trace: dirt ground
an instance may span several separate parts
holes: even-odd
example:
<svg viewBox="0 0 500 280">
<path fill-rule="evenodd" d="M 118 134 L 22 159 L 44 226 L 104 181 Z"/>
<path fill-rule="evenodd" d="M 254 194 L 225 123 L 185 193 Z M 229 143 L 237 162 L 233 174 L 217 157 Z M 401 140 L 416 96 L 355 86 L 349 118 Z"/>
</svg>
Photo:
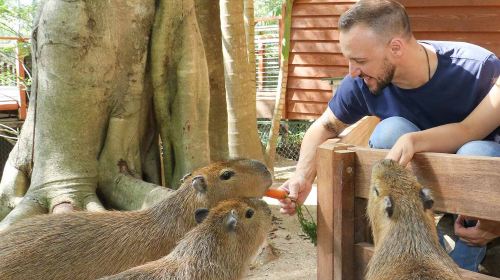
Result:
<svg viewBox="0 0 500 280">
<path fill-rule="evenodd" d="M 312 280 L 317 278 L 316 259 L 316 248 L 307 237 L 303 234 L 296 216 L 283 215 L 279 213 L 279 206 L 271 200 L 266 199 L 271 208 L 273 215 L 273 226 L 268 238 L 269 246 L 265 247 L 254 263 L 251 267 L 246 278 L 247 280 L 282 279 L 299 279 Z M 281 182 L 287 179 L 294 170 L 296 162 L 287 160 L 281 160 L 276 163 L 275 170 L 275 186 L 279 186 Z M 315 220 L 316 218 L 316 206 L 314 202 L 305 205 Z"/>
</svg>

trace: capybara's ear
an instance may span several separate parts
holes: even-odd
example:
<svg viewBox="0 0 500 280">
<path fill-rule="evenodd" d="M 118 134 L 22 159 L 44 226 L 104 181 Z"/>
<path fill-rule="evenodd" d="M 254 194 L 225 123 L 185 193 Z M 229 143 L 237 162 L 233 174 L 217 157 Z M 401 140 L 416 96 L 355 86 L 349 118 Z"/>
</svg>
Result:
<svg viewBox="0 0 500 280">
<path fill-rule="evenodd" d="M 226 221 L 226 227 L 228 231 L 235 231 L 237 224 L 238 219 L 236 211 L 233 209 L 228 213 Z"/>
<path fill-rule="evenodd" d="M 200 208 L 195 210 L 195 219 L 198 224 L 202 223 L 207 216 L 208 216 L 209 210 L 210 209 L 204 208 Z"/>
<path fill-rule="evenodd" d="M 181 183 L 185 183 L 184 182 L 188 177 L 192 175 L 191 173 L 188 173 L 184 175 L 180 180 Z"/>
<path fill-rule="evenodd" d="M 203 176 L 200 175 L 195 177 L 192 180 L 192 186 L 199 192 L 203 193 L 206 191 L 207 185 L 205 180 Z"/>
<path fill-rule="evenodd" d="M 388 218 L 392 217 L 393 213 L 393 211 L 394 207 L 392 198 L 390 196 L 386 196 L 383 198 L 384 208 L 384 209 Z"/>
<path fill-rule="evenodd" d="M 424 209 L 431 209 L 433 205 L 434 202 L 431 194 L 431 190 L 427 188 L 424 188 L 420 190 L 420 197 L 421 197 Z"/>
</svg>

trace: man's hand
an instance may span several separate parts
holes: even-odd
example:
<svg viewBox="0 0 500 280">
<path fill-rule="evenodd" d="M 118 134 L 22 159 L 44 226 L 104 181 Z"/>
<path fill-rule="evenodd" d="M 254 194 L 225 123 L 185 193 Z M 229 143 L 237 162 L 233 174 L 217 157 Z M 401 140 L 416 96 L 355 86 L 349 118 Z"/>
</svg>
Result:
<svg viewBox="0 0 500 280">
<path fill-rule="evenodd" d="M 415 153 L 415 149 L 414 142 L 411 137 L 411 133 L 405 134 L 398 139 L 392 148 L 386 156 L 386 159 L 390 159 L 396 161 L 401 165 L 406 167 L 407 165 L 413 157 Z"/>
<path fill-rule="evenodd" d="M 281 205 L 280 213 L 287 214 L 291 215 L 295 214 L 295 209 L 296 203 L 302 204 L 305 200 L 309 194 L 312 188 L 312 182 L 308 182 L 303 176 L 299 175 L 295 175 L 278 188 L 286 189 L 289 193 L 288 198 L 280 200 L 280 207 Z"/>
<path fill-rule="evenodd" d="M 494 232 L 498 232 L 500 226 L 499 222 L 477 219 L 460 215 L 459 215 L 455 222 L 454 229 L 457 236 L 464 241 L 469 245 L 474 246 L 483 246 L 490 242 L 496 238 L 500 236 Z M 476 225 L 471 227 L 465 227 L 463 223 L 467 220 L 477 220 Z"/>
</svg>

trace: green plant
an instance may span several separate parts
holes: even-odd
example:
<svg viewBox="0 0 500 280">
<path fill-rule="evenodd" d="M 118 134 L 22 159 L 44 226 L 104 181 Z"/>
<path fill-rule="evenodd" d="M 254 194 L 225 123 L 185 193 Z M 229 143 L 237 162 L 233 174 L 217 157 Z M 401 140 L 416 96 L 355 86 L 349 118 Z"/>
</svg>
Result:
<svg viewBox="0 0 500 280">
<path fill-rule="evenodd" d="M 308 236 L 312 243 L 316 246 L 317 244 L 317 224 L 315 223 L 313 218 L 306 206 L 302 205 L 296 204 L 296 211 L 297 215 L 302 231 Z M 302 208 L 304 208 L 309 216 L 310 219 L 305 218 L 302 211 Z"/>
<path fill-rule="evenodd" d="M 256 0 L 254 3 L 255 17 L 258 18 L 268 17 L 281 15 L 282 1 L 283 0 Z"/>
</svg>

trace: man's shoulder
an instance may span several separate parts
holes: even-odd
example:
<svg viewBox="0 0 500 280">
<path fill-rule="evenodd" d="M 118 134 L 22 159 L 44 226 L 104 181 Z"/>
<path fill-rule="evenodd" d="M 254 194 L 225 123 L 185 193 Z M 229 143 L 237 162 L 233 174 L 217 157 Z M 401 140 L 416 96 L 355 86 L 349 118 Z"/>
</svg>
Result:
<svg viewBox="0 0 500 280">
<path fill-rule="evenodd" d="M 435 49 L 438 55 L 448 57 L 451 59 L 461 59 L 474 60 L 479 62 L 483 62 L 494 54 L 490 51 L 480 46 L 473 44 L 465 42 L 451 41 L 420 41 L 426 43 L 432 45 Z"/>
</svg>

